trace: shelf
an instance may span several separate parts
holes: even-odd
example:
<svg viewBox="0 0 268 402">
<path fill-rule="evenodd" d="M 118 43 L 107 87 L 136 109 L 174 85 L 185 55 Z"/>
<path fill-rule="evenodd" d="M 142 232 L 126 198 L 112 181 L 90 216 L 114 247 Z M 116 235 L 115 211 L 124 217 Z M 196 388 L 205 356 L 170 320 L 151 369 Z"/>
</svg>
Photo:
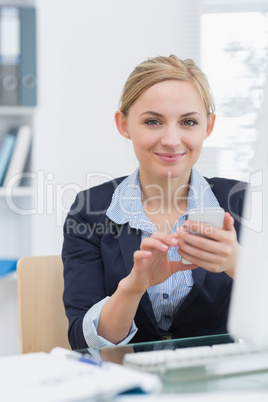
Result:
<svg viewBox="0 0 268 402">
<path fill-rule="evenodd" d="M 0 198 L 8 197 L 12 196 L 13 197 L 30 197 L 34 195 L 35 193 L 35 189 L 31 187 L 25 187 L 21 186 L 23 187 L 16 187 L 12 188 L 11 192 L 7 191 L 5 187 L 0 187 Z"/>
<path fill-rule="evenodd" d="M 35 111 L 36 108 L 34 107 L 16 106 L 1 106 L 0 104 L 0 116 L 32 116 Z"/>
</svg>

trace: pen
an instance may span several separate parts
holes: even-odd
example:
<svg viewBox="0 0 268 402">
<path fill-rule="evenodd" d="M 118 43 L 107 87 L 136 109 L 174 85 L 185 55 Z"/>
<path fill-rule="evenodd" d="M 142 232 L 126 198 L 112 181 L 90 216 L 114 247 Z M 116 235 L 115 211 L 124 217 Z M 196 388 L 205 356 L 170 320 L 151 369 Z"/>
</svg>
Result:
<svg viewBox="0 0 268 402">
<path fill-rule="evenodd" d="M 76 355 L 72 354 L 67 354 L 66 357 L 74 360 L 89 364 L 93 365 L 100 366 L 102 365 L 102 361 L 98 361 L 92 358 L 90 355 L 86 354 L 85 355 L 81 354 L 78 355 L 78 352 Z"/>
<path fill-rule="evenodd" d="M 102 361 L 98 361 L 94 359 L 92 359 L 92 357 L 87 354 L 84 355 L 83 354 L 79 360 L 80 361 L 86 363 L 95 365 L 100 366 L 102 365 Z"/>
<path fill-rule="evenodd" d="M 78 352 L 59 347 L 55 347 L 50 353 L 54 355 L 55 356 L 68 358 L 74 360 L 93 365 L 98 366 L 102 366 L 102 360 L 98 360 L 93 357 L 88 353 L 83 354 L 83 353 Z"/>
</svg>

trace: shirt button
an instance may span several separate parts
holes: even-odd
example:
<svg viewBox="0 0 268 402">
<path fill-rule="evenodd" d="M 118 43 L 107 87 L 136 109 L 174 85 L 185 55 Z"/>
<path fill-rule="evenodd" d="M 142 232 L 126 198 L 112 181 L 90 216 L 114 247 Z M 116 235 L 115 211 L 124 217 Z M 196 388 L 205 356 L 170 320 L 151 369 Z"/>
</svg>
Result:
<svg viewBox="0 0 268 402">
<path fill-rule="evenodd" d="M 163 299 L 165 300 L 169 299 L 169 295 L 166 293 L 163 294 Z"/>
<path fill-rule="evenodd" d="M 170 319 L 170 315 L 167 314 L 163 317 L 166 319 Z"/>
</svg>

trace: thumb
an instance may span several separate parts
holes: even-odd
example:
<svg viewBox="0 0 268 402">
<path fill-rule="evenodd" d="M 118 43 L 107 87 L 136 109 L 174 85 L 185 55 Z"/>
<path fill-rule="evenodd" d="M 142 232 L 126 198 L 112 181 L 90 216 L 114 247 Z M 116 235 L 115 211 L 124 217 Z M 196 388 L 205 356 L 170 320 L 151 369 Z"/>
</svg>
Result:
<svg viewBox="0 0 268 402">
<path fill-rule="evenodd" d="M 229 212 L 226 212 L 224 217 L 223 228 L 225 230 L 232 230 L 233 228 L 234 220 L 232 216 L 231 216 Z"/>
</svg>

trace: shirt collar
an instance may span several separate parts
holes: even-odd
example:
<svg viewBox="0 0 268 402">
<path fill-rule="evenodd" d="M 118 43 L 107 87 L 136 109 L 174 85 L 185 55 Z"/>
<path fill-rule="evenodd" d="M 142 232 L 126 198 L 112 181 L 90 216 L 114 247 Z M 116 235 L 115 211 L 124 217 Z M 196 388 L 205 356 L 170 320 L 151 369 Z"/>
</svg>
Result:
<svg viewBox="0 0 268 402">
<path fill-rule="evenodd" d="M 154 225 L 145 214 L 141 200 L 141 193 L 139 175 L 139 169 L 136 169 L 133 173 L 121 182 L 115 190 L 112 197 L 111 203 L 106 213 L 107 217 L 117 224 L 122 224 L 129 223 L 130 227 L 143 230 L 152 233 L 155 229 Z M 194 167 L 191 171 L 190 185 L 187 202 L 187 210 L 194 208 L 214 207 L 219 206 L 218 202 L 208 183 L 203 176 L 200 175 Z"/>
</svg>

